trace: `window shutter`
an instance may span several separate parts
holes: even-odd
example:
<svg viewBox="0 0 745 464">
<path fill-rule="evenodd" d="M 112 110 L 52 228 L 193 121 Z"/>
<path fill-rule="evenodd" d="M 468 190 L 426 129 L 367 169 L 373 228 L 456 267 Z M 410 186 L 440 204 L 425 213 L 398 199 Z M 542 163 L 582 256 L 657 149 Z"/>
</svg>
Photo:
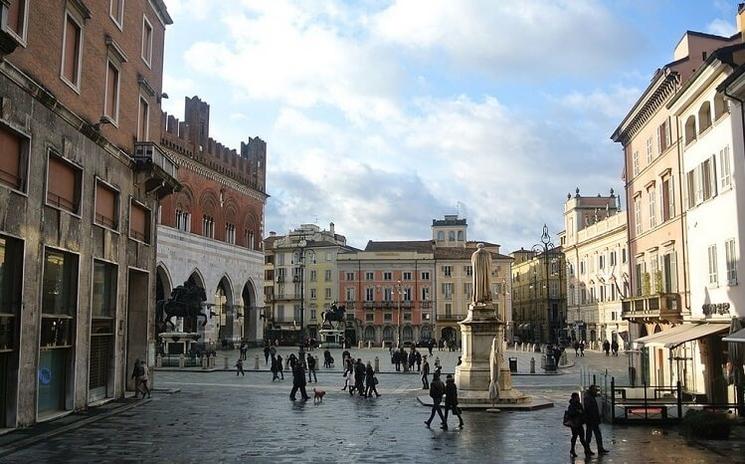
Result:
<svg viewBox="0 0 745 464">
<path fill-rule="evenodd" d="M 116 211 L 116 192 L 99 181 L 96 187 L 96 221 L 111 228 L 115 228 L 117 224 Z"/>
<path fill-rule="evenodd" d="M 130 220 L 130 234 L 132 237 L 142 241 L 149 242 L 147 232 L 147 210 L 138 204 L 131 203 Z"/>
<path fill-rule="evenodd" d="M 678 283 L 677 278 L 678 280 L 677 265 L 677 255 L 674 251 L 670 253 L 670 270 L 671 274 L 670 279 L 671 284 L 670 293 L 678 293 Z"/>
<path fill-rule="evenodd" d="M 673 218 L 676 214 L 675 209 L 675 198 L 674 177 L 670 175 L 669 182 L 669 190 L 668 194 L 669 200 L 669 218 Z"/>
<path fill-rule="evenodd" d="M 712 155 L 710 159 L 710 174 L 709 179 L 711 187 L 711 197 L 717 196 L 717 178 L 716 159 L 716 155 Z"/>
<path fill-rule="evenodd" d="M 49 156 L 48 178 L 47 201 L 52 204 L 66 209 L 72 212 L 77 212 L 76 183 L 76 170 L 68 163 L 54 156 Z"/>
<path fill-rule="evenodd" d="M 21 163 L 22 151 L 22 142 L 21 138 L 7 130 L 3 128 L 0 131 L 0 181 L 14 188 L 18 188 L 22 187 Z"/>
</svg>

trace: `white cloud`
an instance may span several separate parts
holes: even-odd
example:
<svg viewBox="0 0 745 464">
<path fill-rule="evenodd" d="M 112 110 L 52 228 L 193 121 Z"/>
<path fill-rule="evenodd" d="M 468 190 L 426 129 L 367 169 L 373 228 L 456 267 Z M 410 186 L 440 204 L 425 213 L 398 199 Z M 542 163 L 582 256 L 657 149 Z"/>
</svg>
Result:
<svg viewBox="0 0 745 464">
<path fill-rule="evenodd" d="M 726 37 L 729 37 L 737 32 L 736 24 L 724 19 L 718 18 L 713 20 L 707 25 L 705 30 L 709 33 Z"/>
<path fill-rule="evenodd" d="M 603 5 L 593 0 L 563 0 L 556 2 L 529 0 L 514 2 L 486 0 L 467 0 L 455 2 L 448 0 L 396 0 L 387 8 L 372 19 L 374 34 L 388 42 L 406 47 L 414 51 L 429 51 L 436 54 L 443 53 L 457 65 L 478 69 L 497 76 L 538 75 L 545 73 L 556 73 L 576 75 L 607 72 L 609 67 L 616 68 L 632 56 L 638 44 L 638 37 Z"/>
</svg>

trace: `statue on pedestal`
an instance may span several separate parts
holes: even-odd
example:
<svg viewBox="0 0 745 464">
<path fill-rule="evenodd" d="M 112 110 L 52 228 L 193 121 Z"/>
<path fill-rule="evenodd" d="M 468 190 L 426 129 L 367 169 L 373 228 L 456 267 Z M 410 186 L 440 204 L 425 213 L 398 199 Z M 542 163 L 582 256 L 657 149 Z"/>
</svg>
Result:
<svg viewBox="0 0 745 464">
<path fill-rule="evenodd" d="M 177 317 L 196 320 L 200 317 L 204 318 L 202 326 L 206 325 L 208 317 L 204 312 L 202 304 L 207 300 L 205 290 L 189 280 L 183 284 L 173 289 L 170 296 L 167 300 L 163 300 L 156 302 L 156 320 L 159 326 L 158 331 L 164 331 L 169 325 L 172 329 L 176 328 L 171 319 Z"/>
<path fill-rule="evenodd" d="M 490 303 L 492 299 L 490 284 L 491 272 L 491 253 L 484 249 L 484 243 L 478 243 L 476 251 L 472 254 L 471 261 L 473 270 L 472 275 L 472 284 L 473 288 L 472 297 L 472 304 L 475 305 Z"/>
</svg>

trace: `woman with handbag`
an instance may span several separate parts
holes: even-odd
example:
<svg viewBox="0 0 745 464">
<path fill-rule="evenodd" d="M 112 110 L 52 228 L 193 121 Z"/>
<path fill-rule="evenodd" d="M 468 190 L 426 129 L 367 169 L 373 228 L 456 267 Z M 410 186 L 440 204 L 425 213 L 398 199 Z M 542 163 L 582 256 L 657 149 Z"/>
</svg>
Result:
<svg viewBox="0 0 745 464">
<path fill-rule="evenodd" d="M 584 449 L 585 455 L 588 456 L 594 455 L 585 439 L 583 424 L 585 420 L 583 407 L 580 401 L 580 397 L 577 392 L 573 392 L 567 409 L 564 414 L 563 425 L 570 427 L 572 434 L 570 456 L 576 458 L 575 445 L 578 436 Z"/>
<path fill-rule="evenodd" d="M 378 398 L 380 395 L 377 391 L 376 386 L 378 381 L 374 374 L 374 370 L 370 362 L 368 361 L 366 366 L 365 375 L 365 380 L 366 388 L 365 397 L 372 397 L 373 392 Z"/>
</svg>

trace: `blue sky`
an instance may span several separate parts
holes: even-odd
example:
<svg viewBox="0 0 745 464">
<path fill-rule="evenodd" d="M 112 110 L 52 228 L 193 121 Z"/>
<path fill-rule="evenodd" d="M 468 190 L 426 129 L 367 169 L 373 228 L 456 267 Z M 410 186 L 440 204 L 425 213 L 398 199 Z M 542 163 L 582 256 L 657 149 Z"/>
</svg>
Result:
<svg viewBox="0 0 745 464">
<path fill-rule="evenodd" d="M 674 0 L 561 1 L 425 0 L 296 1 L 274 0 L 165 0 L 175 23 L 167 29 L 164 89 L 170 96 L 163 109 L 182 118 L 184 96 L 198 95 L 211 105 L 211 136 L 232 148 L 250 136 L 259 136 L 268 143 L 266 230 L 281 233 L 304 222 L 334 223 L 353 245 L 362 246 L 369 240 L 427 239 L 431 220 L 456 211 L 469 219 L 469 238 L 501 243 L 505 252 L 536 243 L 545 222 L 553 234 L 562 228 L 563 201 L 578 186 L 585 195 L 621 191 L 622 154 L 608 137 L 659 66 L 671 60 L 673 48 L 686 29 L 726 35 L 735 32 L 736 1 Z"/>
</svg>

